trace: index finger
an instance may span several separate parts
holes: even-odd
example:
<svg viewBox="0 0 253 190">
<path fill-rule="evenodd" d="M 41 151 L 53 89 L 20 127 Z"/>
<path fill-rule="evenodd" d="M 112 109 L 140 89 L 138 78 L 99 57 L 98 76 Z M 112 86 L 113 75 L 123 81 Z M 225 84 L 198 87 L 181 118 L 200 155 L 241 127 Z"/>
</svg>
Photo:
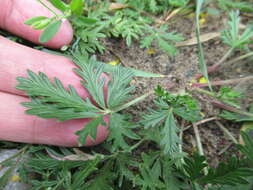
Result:
<svg viewBox="0 0 253 190">
<path fill-rule="evenodd" d="M 34 30 L 29 26 L 25 25 L 24 22 L 28 19 L 37 16 L 43 16 L 50 17 L 55 16 L 51 12 L 37 1 L 33 0 L 0 0 L 0 28 L 4 29 L 16 35 L 35 43 L 39 44 L 39 37 L 42 32 L 41 30 Z M 52 48 L 59 48 L 65 45 L 70 43 L 73 37 L 73 31 L 71 25 L 66 19 L 62 24 L 57 34 L 49 42 L 42 44 Z M 56 12 L 60 14 L 62 13 L 53 7 L 52 5 L 45 0 L 41 0 Z"/>
</svg>

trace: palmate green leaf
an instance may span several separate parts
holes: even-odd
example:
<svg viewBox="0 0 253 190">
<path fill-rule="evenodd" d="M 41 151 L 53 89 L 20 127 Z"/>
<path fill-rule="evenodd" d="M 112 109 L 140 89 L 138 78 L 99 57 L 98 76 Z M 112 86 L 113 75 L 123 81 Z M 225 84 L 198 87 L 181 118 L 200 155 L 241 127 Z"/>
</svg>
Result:
<svg viewBox="0 0 253 190">
<path fill-rule="evenodd" d="M 228 29 L 222 32 L 222 36 L 221 36 L 225 44 L 229 45 L 232 48 L 241 48 L 246 45 L 250 43 L 252 38 L 253 38 L 253 27 L 250 25 L 248 25 L 242 34 L 240 34 L 239 29 L 240 19 L 239 15 L 239 11 L 233 11 L 229 13 L 230 19 L 228 23 Z"/>
<path fill-rule="evenodd" d="M 115 152 L 117 150 L 128 150 L 131 148 L 125 140 L 126 137 L 130 139 L 137 140 L 141 138 L 131 130 L 137 127 L 133 124 L 132 123 L 127 121 L 124 115 L 116 114 L 118 113 L 114 113 L 110 115 L 110 133 L 111 133 L 107 141 L 111 143 L 111 152 Z"/>
<path fill-rule="evenodd" d="M 146 128 L 155 127 L 159 129 L 161 138 L 159 143 L 163 148 L 165 154 L 169 154 L 170 155 L 175 152 L 178 152 L 178 146 L 180 142 L 180 140 L 177 134 L 179 130 L 176 125 L 176 121 L 173 115 L 173 108 L 170 108 L 164 101 L 160 100 L 155 102 L 159 109 L 155 110 L 150 109 L 150 113 L 143 116 L 143 120 L 141 122 L 144 126 Z"/>
<path fill-rule="evenodd" d="M 98 156 L 93 160 L 88 160 L 90 161 L 86 162 L 86 165 L 80 168 L 79 171 L 76 171 L 73 176 L 73 183 L 71 185 L 71 189 L 80 189 L 80 187 L 84 186 L 85 181 L 86 179 L 92 172 L 97 171 L 97 166 L 101 160 L 102 159 Z"/>
<path fill-rule="evenodd" d="M 104 166 L 101 168 L 99 170 L 98 174 L 92 177 L 90 181 L 86 182 L 84 186 L 83 185 L 83 189 L 88 190 L 114 190 L 113 185 L 113 180 L 115 179 L 115 175 L 111 170 L 113 167 L 113 163 L 110 159 L 110 161 L 106 162 Z"/>
<path fill-rule="evenodd" d="M 140 42 L 140 48 L 150 48 L 152 46 L 152 42 L 155 40 L 155 36 L 153 35 L 148 35 L 144 37 Z"/>
<path fill-rule="evenodd" d="M 157 110 L 149 109 L 149 114 L 147 114 L 143 116 L 143 120 L 141 122 L 144 126 L 144 128 L 155 127 L 159 126 L 164 120 L 168 115 L 168 110 Z"/>
<path fill-rule="evenodd" d="M 133 73 L 129 70 L 122 67 L 116 67 L 116 69 L 112 71 L 111 79 L 110 80 L 108 84 L 108 89 L 107 102 L 108 108 L 112 110 L 118 106 L 119 106 L 128 100 L 130 96 L 130 92 L 132 92 L 134 88 L 134 86 L 129 86 L 133 76 Z"/>
<path fill-rule="evenodd" d="M 187 174 L 187 177 L 193 182 L 204 175 L 203 171 L 206 166 L 207 166 L 205 157 L 200 155 L 196 153 L 194 153 L 192 157 L 185 157 L 184 162 L 185 160 L 185 164 L 183 166 Z"/>
<path fill-rule="evenodd" d="M 60 81 L 56 77 L 53 84 L 45 74 L 41 72 L 37 74 L 29 70 L 28 71 L 28 78 L 18 77 L 17 80 L 19 83 L 16 88 L 19 90 L 22 90 L 26 92 L 26 94 L 33 98 L 31 103 L 30 101 L 22 104 L 30 109 L 26 112 L 29 114 L 36 115 L 43 118 L 55 118 L 61 121 L 73 119 L 78 118 L 87 118 L 97 116 L 97 112 L 100 112 L 98 108 L 91 103 L 88 98 L 85 101 L 79 96 L 74 88 L 70 84 L 68 90 L 65 89 Z"/>
<path fill-rule="evenodd" d="M 129 11 L 131 10 L 126 11 L 124 10 L 120 10 L 122 11 L 117 11 L 114 16 L 111 20 L 111 24 L 114 26 L 109 30 L 111 30 L 110 32 L 113 36 L 117 37 L 121 37 L 125 39 L 126 41 L 127 46 L 129 46 L 131 45 L 133 40 L 135 39 L 138 40 L 144 33 L 144 28 L 145 30 L 144 24 L 146 21 L 136 15 L 139 14 L 134 11 Z"/>
<path fill-rule="evenodd" d="M 40 151 L 32 155 L 34 156 L 30 158 L 24 163 L 23 164 L 25 168 L 28 172 L 35 172 L 42 175 L 45 174 L 50 171 L 51 176 L 52 175 L 63 168 L 72 169 L 78 167 L 84 167 L 87 165 L 82 161 L 75 161 L 75 162 L 67 160 L 57 160 L 48 156 L 48 155 L 41 151 L 45 150 L 44 149 Z"/>
<path fill-rule="evenodd" d="M 177 178 L 179 175 L 179 174 L 175 172 L 174 165 L 176 163 L 177 159 L 172 159 L 165 156 L 162 160 L 161 158 L 162 164 L 162 174 L 164 181 L 165 185 L 165 189 L 168 190 L 176 190 L 187 189 L 182 187 L 185 185 Z"/>
<path fill-rule="evenodd" d="M 58 119 L 59 121 L 63 121 L 75 119 L 90 118 L 98 117 L 101 114 L 96 113 L 96 108 L 94 109 L 92 104 L 90 102 L 87 104 L 85 109 L 87 109 L 88 110 L 80 111 L 76 112 L 74 108 L 60 108 L 55 104 L 46 104 L 43 102 L 38 98 L 33 98 L 31 102 L 25 102 L 21 103 L 24 107 L 29 108 L 31 108 L 26 111 L 27 114 L 31 115 L 35 115 L 39 117 L 47 119 L 54 118 Z M 92 106 L 90 108 L 90 110 L 88 106 Z"/>
<path fill-rule="evenodd" d="M 104 97 L 104 93 L 105 77 L 102 76 L 103 68 L 103 64 L 99 62 L 93 57 L 92 57 L 88 60 L 83 59 L 77 56 L 75 56 L 74 62 L 79 67 L 78 69 L 74 69 L 77 74 L 83 79 L 82 84 L 88 91 L 89 93 L 95 101 L 101 108 L 106 109 L 106 106 Z"/>
<path fill-rule="evenodd" d="M 56 34 L 59 30 L 62 23 L 62 20 L 57 20 L 53 22 L 48 25 L 45 29 L 40 36 L 39 40 L 41 43 L 45 43 L 52 39 Z"/>
<path fill-rule="evenodd" d="M 223 163 L 219 163 L 218 167 L 214 169 L 210 168 L 207 175 L 198 179 L 198 183 L 199 182 L 203 184 L 224 184 L 234 186 L 232 185 L 242 184 L 246 184 L 248 183 L 247 178 L 253 176 L 253 169 L 251 168 L 246 167 L 242 165 L 243 162 L 238 160 L 236 157 L 232 157 L 228 162 L 227 164 Z"/>
<path fill-rule="evenodd" d="M 142 122 L 140 123 L 144 125 L 144 128 L 148 128 L 152 127 L 152 128 L 160 126 L 164 121 L 165 119 L 168 115 L 168 108 L 169 110 L 168 104 L 164 101 L 160 99 L 156 100 L 154 100 L 154 102 L 157 108 L 156 110 L 148 108 L 149 113 L 142 116 L 143 118 Z"/>
<path fill-rule="evenodd" d="M 76 33 L 77 39 L 79 39 L 80 40 L 75 43 L 74 43 L 72 47 L 74 51 L 78 50 L 81 51 L 82 55 L 84 53 L 94 53 L 98 50 L 101 53 L 103 53 L 105 49 L 104 45 L 98 40 L 107 36 L 101 31 L 101 30 L 96 23 L 91 27 L 83 27 L 77 28 Z"/>
<path fill-rule="evenodd" d="M 244 143 L 244 145 L 238 144 L 237 146 L 241 153 L 245 155 L 247 160 L 249 160 L 249 163 L 252 167 L 253 165 L 253 141 L 251 136 L 247 133 L 243 131 L 241 131 L 241 135 Z"/>
<path fill-rule="evenodd" d="M 150 48 L 153 43 L 153 42 L 157 42 L 158 45 L 160 49 L 171 55 L 175 55 L 176 53 L 176 48 L 173 44 L 173 42 L 183 41 L 183 37 L 180 35 L 174 32 L 168 32 L 168 25 L 163 25 L 159 28 L 155 28 L 146 26 L 146 30 L 145 32 L 149 35 L 147 35 L 142 38 L 140 43 L 141 43 L 140 47 L 143 48 Z"/>
<path fill-rule="evenodd" d="M 57 160 L 51 157 L 45 153 L 45 146 L 32 146 L 28 152 L 33 155 L 28 157 L 27 161 L 22 163 L 22 167 L 19 169 L 19 173 L 24 181 L 28 184 L 32 185 L 31 189 L 37 190 L 38 189 L 43 189 L 47 188 L 52 189 L 83 189 L 84 184 L 87 179 L 93 172 L 97 171 L 97 164 L 101 161 L 101 157 L 97 155 L 94 159 L 87 161 L 79 161 L 61 160 Z M 65 148 L 61 148 L 62 152 L 67 152 L 62 154 L 59 153 L 55 154 L 56 148 L 50 147 L 46 147 L 46 150 L 60 158 L 73 153 L 69 149 Z M 30 176 L 31 172 L 36 175 L 36 177 Z"/>
<path fill-rule="evenodd" d="M 177 50 L 176 47 L 170 44 L 164 40 L 162 39 L 158 39 L 158 42 L 157 40 L 159 48 L 165 52 L 171 55 L 175 55 Z"/>
<path fill-rule="evenodd" d="M 84 59 L 80 56 L 76 55 L 75 63 L 79 66 L 79 69 L 75 69 L 76 73 L 84 79 L 82 82 L 83 86 L 87 89 L 92 97 L 101 108 L 113 110 L 121 105 L 127 101 L 130 97 L 130 93 L 134 88 L 133 86 L 129 86 L 133 76 L 133 72 L 131 70 L 121 67 L 115 67 L 114 69 L 110 69 L 104 64 L 98 61 L 96 61 L 95 57 L 92 57 L 88 60 Z M 107 98 L 105 101 L 104 94 L 104 85 L 106 79 L 102 76 L 102 72 L 106 72 L 110 75 L 110 79 L 108 82 Z"/>
<path fill-rule="evenodd" d="M 120 153 L 122 154 L 118 154 L 116 159 L 115 160 L 115 171 L 114 171 L 118 180 L 117 179 L 118 187 L 122 188 L 122 185 L 125 180 L 129 181 L 133 181 L 135 180 L 135 176 L 132 170 L 131 171 L 132 162 L 134 162 L 133 158 L 132 157 L 131 153 Z"/>
<path fill-rule="evenodd" d="M 152 189 L 153 190 L 157 190 L 164 189 L 165 185 L 164 184 L 160 179 L 162 175 L 161 166 L 161 165 L 158 155 L 159 155 L 158 152 L 154 152 L 149 154 L 143 153 L 142 154 L 142 158 L 143 162 L 138 164 L 139 166 L 140 177 L 139 175 L 136 180 L 137 181 L 135 181 L 137 185 L 141 187 L 141 190 L 148 190 Z"/>
<path fill-rule="evenodd" d="M 239 26 L 240 22 L 239 11 L 233 11 L 229 13 L 230 19 L 228 23 L 229 29 L 222 32 L 222 38 L 224 42 L 225 43 L 232 47 L 235 47 L 237 42 L 238 42 L 239 38 Z"/>
<path fill-rule="evenodd" d="M 103 119 L 103 116 L 100 116 L 100 117 L 92 119 L 89 123 L 84 126 L 84 128 L 76 132 L 76 133 L 79 137 L 78 140 L 81 145 L 84 145 L 86 142 L 88 136 L 94 141 L 96 140 L 97 130 L 98 126 L 101 125 L 105 126 L 106 125 Z"/>
<path fill-rule="evenodd" d="M 179 151 L 179 145 L 181 141 L 180 140 L 178 136 L 179 129 L 178 129 L 176 125 L 176 121 L 174 118 L 172 108 L 169 112 L 164 124 L 164 125 L 161 130 L 162 138 L 160 143 L 164 148 L 164 153 L 167 154 L 171 155 L 174 153 Z"/>
<path fill-rule="evenodd" d="M 200 108 L 196 100 L 195 100 L 188 94 L 187 93 L 179 95 L 174 95 L 164 90 L 159 86 L 155 89 L 156 94 L 162 100 L 159 102 L 165 102 L 162 104 L 167 104 L 167 107 L 170 106 L 173 108 L 173 112 L 177 115 L 183 118 L 188 121 L 195 122 L 201 119 L 200 110 Z M 157 107 L 161 107 L 161 104 L 160 106 Z M 166 110 L 166 105 L 165 108 Z"/>
<path fill-rule="evenodd" d="M 176 121 L 173 115 L 173 108 L 170 108 L 168 104 L 159 98 L 155 103 L 156 104 L 158 108 L 157 110 L 149 109 L 149 114 L 144 115 L 141 124 L 143 124 L 145 128 L 151 128 L 149 127 L 155 128 L 155 127 L 159 129 L 161 139 L 160 137 L 160 141 L 159 143 L 163 148 L 164 153 L 170 155 L 176 152 L 178 152 L 178 146 L 180 142 L 177 132 L 178 134 L 179 130 L 176 125 Z"/>
</svg>

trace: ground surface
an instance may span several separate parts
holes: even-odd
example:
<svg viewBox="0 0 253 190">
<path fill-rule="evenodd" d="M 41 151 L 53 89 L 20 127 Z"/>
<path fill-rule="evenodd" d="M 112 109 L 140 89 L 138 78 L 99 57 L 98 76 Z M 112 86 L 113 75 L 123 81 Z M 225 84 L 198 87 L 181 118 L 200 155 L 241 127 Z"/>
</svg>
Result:
<svg viewBox="0 0 253 190">
<path fill-rule="evenodd" d="M 195 74 L 199 73 L 198 60 L 198 49 L 196 45 L 179 47 L 177 55 L 174 57 L 160 51 L 154 46 L 155 53 L 150 55 L 147 49 L 140 49 L 137 41 L 132 47 L 127 47 L 124 42 L 118 39 L 112 39 L 106 42 L 109 51 L 106 51 L 104 55 L 99 55 L 98 58 L 104 62 L 108 62 L 119 58 L 122 64 L 127 67 L 131 67 L 149 72 L 164 74 L 170 76 L 167 78 L 135 78 L 133 83 L 136 87 L 135 95 L 139 96 L 153 89 L 158 85 L 160 85 L 172 92 L 184 91 L 193 79 Z M 233 147 L 230 140 L 227 138 L 215 123 L 215 121 L 212 121 L 199 126 L 200 133 L 204 149 L 205 154 L 212 165 L 215 166 L 218 162 L 218 161 L 223 159 L 224 154 L 229 153 L 233 153 Z M 240 77 L 252 75 L 253 71 L 253 67 L 248 64 L 248 60 L 246 60 L 229 66 L 227 65 L 222 66 L 217 72 L 210 74 L 210 80 L 223 80 L 232 79 Z M 205 54 L 205 61 L 209 67 L 219 61 L 229 48 L 222 42 L 219 36 L 203 43 L 203 46 Z M 195 37 L 195 28 L 193 18 L 185 17 L 176 17 L 170 21 L 170 25 L 171 31 L 177 31 L 183 34 L 185 40 L 187 40 Z M 208 16 L 205 24 L 201 25 L 201 33 L 204 34 L 206 33 L 221 32 L 226 25 L 227 19 L 223 14 L 219 16 Z M 152 105 L 153 96 L 150 96 L 145 100 L 129 109 L 127 112 L 133 114 L 135 119 L 139 120 L 141 116 L 138 114 L 144 111 L 145 112 L 147 107 Z M 191 152 L 196 149 L 196 144 L 193 129 L 191 128 L 184 133 L 184 142 L 183 149 L 187 152 Z M 239 136 L 238 135 L 242 124 L 235 124 L 224 120 L 220 120 L 238 140 Z M 205 114 L 205 118 L 216 116 L 220 111 L 211 106 L 207 103 L 202 102 L 203 113 Z M 252 94 L 252 85 L 248 85 L 250 83 L 237 85 L 237 90 L 247 89 L 248 101 L 250 101 Z M 235 57 L 241 53 L 239 52 L 235 52 L 230 59 Z"/>
</svg>

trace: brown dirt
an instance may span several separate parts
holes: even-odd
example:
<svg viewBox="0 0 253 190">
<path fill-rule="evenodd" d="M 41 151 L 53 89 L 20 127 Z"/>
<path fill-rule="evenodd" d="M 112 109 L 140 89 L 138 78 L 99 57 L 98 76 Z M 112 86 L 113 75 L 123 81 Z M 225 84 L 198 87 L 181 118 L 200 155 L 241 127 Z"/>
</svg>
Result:
<svg viewBox="0 0 253 190">
<path fill-rule="evenodd" d="M 139 96 L 155 88 L 158 84 L 173 92 L 177 92 L 185 89 L 187 85 L 191 82 L 195 74 L 199 73 L 198 64 L 198 50 L 196 45 L 183 47 L 180 47 L 176 56 L 174 57 L 168 55 L 160 51 L 155 47 L 155 54 L 151 55 L 148 54 L 146 49 L 140 49 L 137 42 L 130 47 L 127 47 L 124 42 L 118 39 L 112 39 L 106 42 L 106 44 L 109 50 L 104 55 L 100 55 L 99 59 L 105 62 L 108 62 L 114 60 L 118 57 L 124 66 L 138 69 L 150 72 L 163 74 L 166 75 L 173 75 L 169 78 L 136 78 L 133 82 L 136 87 L 134 94 Z M 234 150 L 234 146 L 230 146 L 231 142 L 223 133 L 215 123 L 216 122 L 210 122 L 199 126 L 200 133 L 204 149 L 204 151 L 212 165 L 216 165 L 219 160 L 223 160 L 226 153 L 233 154 Z M 242 64 L 239 63 L 232 66 L 227 66 L 220 69 L 216 72 L 210 75 L 210 80 L 220 80 L 231 79 L 251 75 L 253 71 L 253 66 L 250 70 L 249 64 L 242 60 Z M 206 63 L 210 66 L 219 61 L 228 49 L 218 37 L 207 42 L 203 43 Z M 189 39 L 195 36 L 195 28 L 193 18 L 178 17 L 170 22 L 171 31 L 177 31 L 183 34 L 185 39 Z M 226 22 L 226 17 L 222 16 L 216 17 L 209 16 L 207 19 L 206 24 L 201 27 L 202 34 L 210 32 L 219 32 L 223 30 Z M 127 112 L 133 114 L 136 120 L 140 119 L 140 113 L 147 110 L 146 108 L 153 105 L 152 102 L 153 96 L 150 96 L 142 102 L 137 105 L 132 106 Z M 188 152 L 191 152 L 196 149 L 196 145 L 194 133 L 192 127 L 184 133 L 183 143 L 183 149 Z M 222 121 L 225 127 L 238 139 L 239 130 L 241 124 L 236 124 L 226 121 Z M 216 115 L 219 111 L 203 101 L 202 106 L 206 118 Z M 240 53 L 236 52 L 232 57 L 237 57 Z M 219 153 L 225 148 L 224 153 Z"/>
</svg>

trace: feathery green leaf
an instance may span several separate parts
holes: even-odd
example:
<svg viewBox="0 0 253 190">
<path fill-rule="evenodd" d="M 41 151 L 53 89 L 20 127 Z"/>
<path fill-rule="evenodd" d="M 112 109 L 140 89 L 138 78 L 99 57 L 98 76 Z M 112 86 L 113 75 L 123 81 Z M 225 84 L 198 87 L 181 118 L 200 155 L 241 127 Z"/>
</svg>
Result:
<svg viewBox="0 0 253 190">
<path fill-rule="evenodd" d="M 109 139 L 108 137 L 108 142 L 110 142 L 112 146 L 111 147 L 111 152 L 115 152 L 115 151 L 120 149 L 124 150 L 128 150 L 131 148 L 125 140 L 126 136 L 127 137 L 130 139 L 137 140 L 141 138 L 131 130 L 137 127 L 133 124 L 129 122 L 128 122 L 124 116 L 116 113 L 114 113 L 110 115 L 110 131 L 111 133 Z"/>
<path fill-rule="evenodd" d="M 26 94 L 33 98 L 31 103 L 30 101 L 22 104 L 29 109 L 27 112 L 29 114 L 36 115 L 43 118 L 55 118 L 61 121 L 73 119 L 78 118 L 87 118 L 97 116 L 97 112 L 101 112 L 98 108 L 91 103 L 89 99 L 84 100 L 79 96 L 74 88 L 70 84 L 68 91 L 64 88 L 62 83 L 55 77 L 53 84 L 45 74 L 41 72 L 37 74 L 29 70 L 28 71 L 28 78 L 18 77 L 17 79 L 19 83 L 16 88 L 19 90 L 22 90 L 26 92 Z"/>
</svg>

